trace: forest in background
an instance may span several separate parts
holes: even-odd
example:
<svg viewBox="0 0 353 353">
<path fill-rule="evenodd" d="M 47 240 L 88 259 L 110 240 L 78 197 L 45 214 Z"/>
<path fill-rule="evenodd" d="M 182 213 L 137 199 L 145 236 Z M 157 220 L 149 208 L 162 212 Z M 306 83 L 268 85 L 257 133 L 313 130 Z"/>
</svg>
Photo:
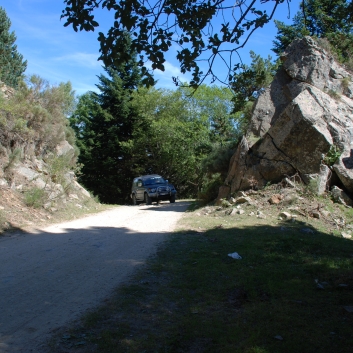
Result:
<svg viewBox="0 0 353 353">
<path fill-rule="evenodd" d="M 251 51 L 251 65 L 242 65 L 231 75 L 228 87 L 202 84 L 195 90 L 182 84 L 174 90 L 158 89 L 146 86 L 144 72 L 139 65 L 137 53 L 131 48 L 131 36 L 127 31 L 124 35 L 124 52 L 129 53 L 129 59 L 105 66 L 105 74 L 98 77 L 97 92 L 88 92 L 78 98 L 73 91 L 70 82 L 53 85 L 38 76 L 25 77 L 26 62 L 18 52 L 15 44 L 16 36 L 10 29 L 11 23 L 4 9 L 0 7 L 0 80 L 16 90 L 9 98 L 0 97 L 0 161 L 5 178 L 10 165 L 19 159 L 34 156 L 49 161 L 57 144 L 66 139 L 75 148 L 76 153 L 60 163 L 61 168 L 75 171 L 80 182 L 104 203 L 128 203 L 132 179 L 138 175 L 150 173 L 160 174 L 173 183 L 177 189 L 179 197 L 198 197 L 208 202 L 213 200 L 228 171 L 229 161 L 240 138 L 246 131 L 253 104 L 264 88 L 269 85 L 280 63 L 278 58 L 288 44 L 296 38 L 306 35 L 313 36 L 342 63 L 352 70 L 352 2 L 339 0 L 333 1 L 302 1 L 302 11 L 294 15 L 292 26 L 276 21 L 278 33 L 274 40 L 275 61 L 271 57 L 263 58 Z"/>
</svg>

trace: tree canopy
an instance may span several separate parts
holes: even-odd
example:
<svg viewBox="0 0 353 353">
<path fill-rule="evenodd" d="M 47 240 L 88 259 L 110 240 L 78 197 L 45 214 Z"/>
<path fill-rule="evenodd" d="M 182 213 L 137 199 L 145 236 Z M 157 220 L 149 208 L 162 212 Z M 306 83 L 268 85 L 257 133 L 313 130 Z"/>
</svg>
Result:
<svg viewBox="0 0 353 353">
<path fill-rule="evenodd" d="M 213 70 L 215 63 L 221 60 L 228 68 L 228 72 L 233 70 L 234 62 L 239 62 L 238 58 L 234 59 L 238 54 L 238 50 L 244 46 L 254 31 L 262 27 L 271 20 L 278 5 L 291 0 L 243 0 L 239 1 L 229 0 L 118 0 L 63 0 L 66 5 L 61 17 L 66 19 L 64 26 L 72 25 L 74 30 L 94 31 L 99 25 L 95 17 L 96 12 L 101 9 L 113 12 L 114 20 L 111 27 L 106 33 L 100 32 L 98 38 L 100 45 L 100 58 L 106 67 L 130 60 L 132 54 L 123 50 L 126 45 L 124 33 L 129 31 L 131 38 L 131 51 L 139 53 L 139 64 L 142 68 L 145 83 L 152 86 L 154 82 L 152 74 L 144 66 L 148 60 L 152 63 L 152 69 L 159 69 L 164 71 L 165 55 L 172 46 L 177 47 L 177 59 L 180 63 L 181 73 L 192 72 L 192 78 L 190 85 L 195 87 L 200 85 L 208 75 L 214 80 L 218 79 Z M 204 73 L 200 68 L 200 61 L 206 61 L 208 68 Z M 263 7 L 266 2 L 269 7 L 269 12 Z M 235 68 L 240 66 L 236 63 Z"/>
<path fill-rule="evenodd" d="M 19 80 L 22 76 L 27 66 L 27 61 L 23 61 L 23 57 L 17 50 L 17 46 L 15 45 L 16 37 L 15 32 L 10 32 L 11 22 L 7 15 L 5 10 L 0 6 L 0 80 L 9 86 L 16 88 L 18 84 Z"/>
<path fill-rule="evenodd" d="M 325 38 L 331 43 L 331 48 L 344 63 L 352 57 L 353 51 L 353 2 L 345 0 L 305 0 L 300 3 L 301 10 L 294 16 L 292 25 L 285 25 L 283 22 L 275 21 L 278 30 L 278 34 L 275 38 L 273 51 L 279 56 L 294 39 L 302 37 L 306 35 L 314 36 L 318 38 Z"/>
</svg>

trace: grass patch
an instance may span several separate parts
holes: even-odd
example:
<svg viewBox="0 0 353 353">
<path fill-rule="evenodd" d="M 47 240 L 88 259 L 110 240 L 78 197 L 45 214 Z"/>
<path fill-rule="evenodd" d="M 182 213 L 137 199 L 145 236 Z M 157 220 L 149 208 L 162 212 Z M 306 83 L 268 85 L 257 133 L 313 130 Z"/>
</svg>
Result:
<svg viewBox="0 0 353 353">
<path fill-rule="evenodd" d="M 318 230 L 311 224 L 299 221 L 293 222 L 279 222 L 273 219 L 260 219 L 246 215 L 234 217 L 224 216 L 196 215 L 197 210 L 186 212 L 178 231 L 165 243 L 161 246 L 156 256 L 150 259 L 147 266 L 136 274 L 131 282 L 117 289 L 115 295 L 100 308 L 86 316 L 77 328 L 62 334 L 53 345 L 53 352 L 63 351 L 70 345 L 71 351 L 89 352 L 213 352 L 265 353 L 282 352 L 351 352 L 353 344 L 352 328 L 353 314 L 350 310 L 353 306 L 353 242 Z M 236 261 L 227 255 L 236 251 L 243 257 Z M 76 345 L 84 338 L 83 349 Z"/>
<path fill-rule="evenodd" d="M 24 201 L 27 206 L 31 207 L 38 208 L 42 207 L 45 200 L 46 194 L 44 189 L 36 187 L 34 187 L 24 192 Z"/>
</svg>

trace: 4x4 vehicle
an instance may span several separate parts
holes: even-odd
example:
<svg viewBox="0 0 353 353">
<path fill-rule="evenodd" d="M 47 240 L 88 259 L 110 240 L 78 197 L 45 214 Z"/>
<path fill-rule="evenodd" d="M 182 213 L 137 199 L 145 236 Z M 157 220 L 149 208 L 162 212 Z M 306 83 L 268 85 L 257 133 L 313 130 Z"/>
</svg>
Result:
<svg viewBox="0 0 353 353">
<path fill-rule="evenodd" d="M 168 183 L 168 180 L 166 180 L 158 174 L 148 175 L 140 176 L 134 179 L 132 185 L 131 196 L 133 204 L 136 205 L 141 202 L 145 202 L 149 206 L 153 201 L 158 202 L 162 200 L 168 200 L 172 203 L 174 203 L 176 199 L 176 194 L 177 192 L 173 185 Z"/>
</svg>

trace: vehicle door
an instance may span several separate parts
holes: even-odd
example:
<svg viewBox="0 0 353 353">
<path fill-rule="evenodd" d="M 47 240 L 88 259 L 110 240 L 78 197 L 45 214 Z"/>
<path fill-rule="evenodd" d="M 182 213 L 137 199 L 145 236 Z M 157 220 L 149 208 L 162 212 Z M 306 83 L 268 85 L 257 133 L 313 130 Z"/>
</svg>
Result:
<svg viewBox="0 0 353 353">
<path fill-rule="evenodd" d="M 143 185 L 143 181 L 140 179 L 138 179 L 136 185 L 136 199 L 140 201 L 144 200 L 144 191 L 145 189 Z"/>
</svg>

